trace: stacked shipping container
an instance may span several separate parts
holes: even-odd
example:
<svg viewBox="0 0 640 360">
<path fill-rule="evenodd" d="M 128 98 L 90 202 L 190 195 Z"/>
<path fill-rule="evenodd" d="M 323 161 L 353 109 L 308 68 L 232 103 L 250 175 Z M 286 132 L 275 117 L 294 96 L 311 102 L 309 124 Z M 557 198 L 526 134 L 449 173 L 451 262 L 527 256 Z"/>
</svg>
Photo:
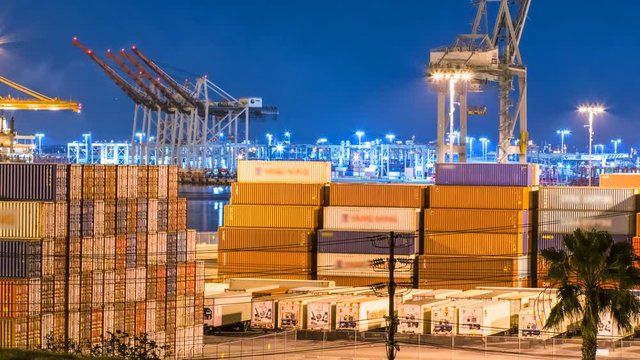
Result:
<svg viewBox="0 0 640 360">
<path fill-rule="evenodd" d="M 530 278 L 530 257 L 536 226 L 535 210 L 538 179 L 538 168 L 534 165 L 508 164 L 438 164 L 436 168 L 436 185 L 430 189 L 430 208 L 425 212 L 424 221 L 423 255 L 418 258 L 418 286 L 422 288 L 442 288 L 469 289 L 479 286 L 501 286 L 512 287 L 527 286 Z"/>
<path fill-rule="evenodd" d="M 364 286 L 387 281 L 389 272 L 384 269 L 373 269 L 372 261 L 378 259 L 386 259 L 389 252 L 389 233 L 394 232 L 396 246 L 395 253 L 400 257 L 411 260 L 411 264 L 398 265 L 395 275 L 396 282 L 412 287 L 414 283 L 413 273 L 414 269 L 413 262 L 418 251 L 422 209 L 426 204 L 427 191 L 425 185 L 333 183 L 330 187 L 329 206 L 324 209 L 324 229 L 319 231 L 318 238 L 317 271 L 319 280 L 334 280 L 337 285 Z"/>
<path fill-rule="evenodd" d="M 325 203 L 325 184 L 331 181 L 331 164 L 326 162 L 274 161 L 238 161 L 238 181 L 232 185 L 231 203 L 224 208 L 224 226 L 219 229 L 218 260 L 218 271 L 220 278 L 243 277 L 293 279 L 312 279 L 315 275 L 314 253 L 315 247 L 316 229 L 322 225 L 322 207 Z"/>
<path fill-rule="evenodd" d="M 202 306 L 204 299 L 204 266 L 195 261 L 195 231 L 186 230 L 186 201 L 177 197 L 177 168 L 164 166 L 44 165 L 0 164 L 0 195 L 2 200 L 35 200 L 40 202 L 0 202 L 0 238 L 31 239 L 29 243 L 0 242 L 0 257 L 11 259 L 24 255 L 25 261 L 18 264 L 2 261 L 0 276 L 8 278 L 26 275 L 13 287 L 0 289 L 0 302 L 28 301 L 28 305 L 11 314 L 15 321 L 0 321 L 0 347 L 39 347 L 48 335 L 57 340 L 98 343 L 107 332 L 122 330 L 132 334 L 146 333 L 159 344 L 167 345 L 176 357 L 187 357 L 200 354 L 202 350 Z"/>
</svg>

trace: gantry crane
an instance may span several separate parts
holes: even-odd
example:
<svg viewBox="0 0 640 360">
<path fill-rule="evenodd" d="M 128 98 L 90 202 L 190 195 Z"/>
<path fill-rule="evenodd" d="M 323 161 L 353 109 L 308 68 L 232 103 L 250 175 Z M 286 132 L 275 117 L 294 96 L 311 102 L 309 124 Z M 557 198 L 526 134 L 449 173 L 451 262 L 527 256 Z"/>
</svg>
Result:
<svg viewBox="0 0 640 360">
<path fill-rule="evenodd" d="M 228 162 L 237 160 L 233 151 L 221 146 L 220 137 L 226 133 L 226 139 L 235 145 L 239 145 L 240 136 L 239 121 L 244 120 L 244 143 L 248 145 L 249 135 L 249 119 L 278 114 L 276 107 L 262 106 L 262 98 L 235 98 L 204 76 L 198 78 L 194 84 L 181 85 L 138 48 L 132 45 L 130 53 L 123 49 L 117 53 L 108 51 L 106 55 L 134 84 L 130 83 L 74 37 L 73 44 L 82 50 L 107 73 L 110 78 L 133 100 L 135 107 L 131 140 L 131 163 L 149 163 L 154 161 L 159 164 L 174 164 L 184 167 L 212 167 L 220 163 L 220 158 L 225 156 L 225 163 L 229 166 L 234 166 Z M 143 115 L 140 122 L 137 116 L 141 110 Z"/>
<path fill-rule="evenodd" d="M 496 82 L 499 88 L 499 134 L 497 160 L 501 164 L 508 161 L 508 155 L 517 154 L 520 162 L 526 162 L 526 154 L 528 142 L 527 123 L 527 73 L 519 48 L 520 42 L 530 6 L 531 0 L 474 0 L 477 10 L 470 34 L 459 35 L 452 46 L 431 50 L 426 73 L 438 94 L 437 109 L 437 159 L 439 163 L 446 161 L 446 153 L 449 152 L 449 161 L 453 161 L 454 154 L 458 154 L 460 162 L 466 161 L 467 113 L 468 115 L 467 92 L 482 91 L 488 82 Z M 453 135 L 456 103 L 459 107 L 459 138 L 458 145 L 454 146 Z M 488 13 L 491 2 L 499 3 L 491 34 Z M 448 115 L 445 119 L 445 97 L 449 94 Z M 445 145 L 445 133 L 449 130 L 449 144 Z M 519 137 L 515 137 L 514 130 L 519 123 Z M 518 86 L 514 87 L 514 77 Z"/>
</svg>

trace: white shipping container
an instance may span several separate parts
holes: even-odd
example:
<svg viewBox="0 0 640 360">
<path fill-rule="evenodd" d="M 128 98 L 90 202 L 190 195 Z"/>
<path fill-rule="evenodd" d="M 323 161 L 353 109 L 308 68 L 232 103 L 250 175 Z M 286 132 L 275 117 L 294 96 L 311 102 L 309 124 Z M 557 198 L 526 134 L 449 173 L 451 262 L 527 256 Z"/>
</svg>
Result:
<svg viewBox="0 0 640 360">
<path fill-rule="evenodd" d="M 158 226 L 158 199 L 149 199 L 147 206 L 148 206 L 147 211 L 147 225 L 149 233 L 153 233 L 157 232 Z"/>
<path fill-rule="evenodd" d="M 187 230 L 186 243 L 187 260 L 188 262 L 195 261 L 196 257 L 196 231 L 194 230 Z"/>
<path fill-rule="evenodd" d="M 204 326 L 208 329 L 241 322 L 249 322 L 252 317 L 252 294 L 249 292 L 237 292 L 213 292 L 205 294 L 204 303 Z"/>
<path fill-rule="evenodd" d="M 44 313 L 41 317 L 41 343 L 43 348 L 46 347 L 47 341 L 47 337 L 53 335 L 54 323 L 54 317 L 52 313 Z"/>
<path fill-rule="evenodd" d="M 377 259 L 381 259 L 381 255 L 364 254 L 328 253 L 317 253 L 317 276 L 342 276 L 365 277 L 375 277 L 384 278 L 388 277 L 388 271 L 373 270 L 372 261 Z M 412 276 L 411 266 L 403 266 L 397 265 L 394 275 L 397 277 L 398 281 L 408 281 Z M 413 260 L 416 256 L 413 255 L 409 256 L 399 256 L 396 258 L 408 259 Z"/>
<path fill-rule="evenodd" d="M 336 329 L 346 330 L 367 331 L 377 329 L 385 326 L 385 321 L 384 317 L 388 315 L 388 299 L 372 297 L 359 299 L 339 301 L 336 305 Z"/>
<path fill-rule="evenodd" d="M 186 302 L 185 305 L 185 322 L 186 326 L 193 326 L 195 318 L 195 297 L 192 295 L 188 295 L 184 297 Z"/>
<path fill-rule="evenodd" d="M 432 308 L 431 327 L 431 334 L 436 335 L 442 335 L 449 336 L 457 334 L 459 321 L 459 308 L 467 305 L 480 302 L 477 300 L 456 300 L 441 305 L 437 305 Z"/>
<path fill-rule="evenodd" d="M 570 321 L 563 322 L 558 327 L 550 329 L 543 329 L 546 322 L 556 301 L 540 300 L 534 299 L 536 300 L 531 300 L 529 306 L 520 311 L 518 324 L 519 334 L 520 338 L 545 340 L 555 336 L 566 332 Z"/>
<path fill-rule="evenodd" d="M 105 306 L 112 305 L 115 301 L 115 271 L 105 271 L 104 274 L 104 302 Z"/>
<path fill-rule="evenodd" d="M 276 296 L 272 297 L 252 298 L 251 305 L 251 328 L 276 329 L 277 310 L 278 310 L 277 302 L 282 296 Z"/>
<path fill-rule="evenodd" d="M 185 351 L 185 357 L 189 359 L 193 358 L 194 350 L 194 326 L 187 326 L 185 329 L 185 339 L 184 343 Z"/>
<path fill-rule="evenodd" d="M 158 234 L 151 233 L 147 233 L 147 264 L 150 265 L 157 265 L 158 249 L 157 251 L 158 241 Z"/>
<path fill-rule="evenodd" d="M 178 327 L 182 327 L 186 326 L 186 297 L 183 295 L 179 295 L 177 296 L 176 305 L 176 326 Z"/>
<path fill-rule="evenodd" d="M 185 341 L 185 336 L 186 336 L 184 327 L 178 326 L 176 330 L 176 336 L 175 349 L 174 353 L 177 359 L 182 359 L 186 358 L 186 354 L 184 345 Z"/>
<path fill-rule="evenodd" d="M 398 306 L 398 332 L 408 334 L 426 334 L 430 333 L 431 327 L 431 311 L 433 306 L 445 304 L 451 300 L 444 299 L 425 299 L 423 300 L 411 300 Z"/>
<path fill-rule="evenodd" d="M 570 210 L 595 211 L 634 212 L 637 208 L 637 199 L 638 189 L 586 187 L 562 186 L 564 187 L 541 187 L 539 190 L 539 208 L 546 210 Z"/>
<path fill-rule="evenodd" d="M 497 298 L 499 300 L 507 301 L 510 303 L 511 323 L 511 327 L 517 327 L 520 311 L 528 306 L 530 300 L 535 299 L 541 296 L 540 292 L 519 292 L 515 293 L 502 295 Z"/>
<path fill-rule="evenodd" d="M 194 345 L 194 349 L 193 356 L 196 357 L 201 357 L 203 354 L 203 325 L 201 324 L 199 325 L 195 325 L 194 328 L 193 341 Z"/>
<path fill-rule="evenodd" d="M 67 334 L 68 340 L 76 343 L 80 343 L 80 315 L 79 311 L 69 311 L 67 319 Z"/>
<path fill-rule="evenodd" d="M 106 304 L 103 310 L 103 334 L 107 335 L 108 331 L 114 333 L 116 329 L 115 328 L 114 320 L 115 312 L 114 305 L 112 304 Z"/>
<path fill-rule="evenodd" d="M 309 302 L 325 299 L 335 298 L 335 296 L 327 296 L 321 297 L 313 295 L 303 298 L 284 299 L 278 302 L 278 313 L 277 320 L 279 329 L 303 329 L 307 322 L 307 306 Z"/>
<path fill-rule="evenodd" d="M 417 208 L 387 208 L 365 207 L 337 207 L 331 206 L 324 208 L 323 224 L 325 229 L 340 230 L 370 230 L 393 231 L 418 231 L 420 227 L 421 209 Z"/>
<path fill-rule="evenodd" d="M 31 278 L 28 283 L 29 293 L 28 297 L 29 307 L 28 306 L 30 316 L 35 316 L 40 315 L 41 311 L 41 278 Z"/>
<path fill-rule="evenodd" d="M 621 212 L 615 213 L 600 211 L 547 210 L 539 210 L 539 226 L 538 230 L 541 234 L 545 233 L 568 234 L 572 233 L 578 228 L 585 230 L 590 230 L 594 229 L 602 231 L 607 231 L 612 235 L 634 235 L 636 230 L 635 227 L 636 216 L 635 212 Z"/>
<path fill-rule="evenodd" d="M 146 309 L 146 315 L 145 319 L 146 323 L 146 327 L 145 328 L 147 333 L 151 334 L 155 333 L 156 329 L 156 301 L 154 300 L 147 300 Z"/>
<path fill-rule="evenodd" d="M 621 330 L 619 329 L 617 324 L 612 317 L 611 312 L 607 311 L 600 313 L 598 327 L 598 334 L 597 332 L 598 339 L 614 340 L 618 340 L 633 335 L 633 330 L 629 331 Z"/>
<path fill-rule="evenodd" d="M 455 294 L 461 293 L 463 290 L 455 289 L 438 289 L 425 293 L 417 294 L 411 299 L 414 300 L 437 299 L 446 299 Z"/>
<path fill-rule="evenodd" d="M 135 301 L 145 301 L 146 297 L 146 290 L 147 276 L 145 267 L 136 267 L 135 294 Z"/>
<path fill-rule="evenodd" d="M 237 166 L 237 182 L 243 182 L 266 183 L 306 183 L 321 184 L 331 182 L 331 162 L 305 161 L 265 161 L 239 160 Z"/>
<path fill-rule="evenodd" d="M 125 300 L 127 302 L 134 302 L 136 298 L 136 268 L 127 268 L 125 278 L 125 293 L 126 291 Z"/>
<path fill-rule="evenodd" d="M 160 265 L 165 265 L 167 262 L 167 233 L 165 232 L 159 232 L 157 235 L 157 251 L 156 249 L 157 257 L 157 264 Z"/>
<path fill-rule="evenodd" d="M 103 306 L 104 302 L 104 292 L 105 284 L 104 273 L 100 271 L 94 271 L 93 273 L 92 296 L 92 305 L 91 303 L 92 308 L 99 308 Z"/>
<path fill-rule="evenodd" d="M 336 306 L 339 301 L 352 300 L 362 298 L 362 296 L 336 295 L 332 298 L 327 298 L 311 301 L 307 305 L 307 321 L 306 328 L 309 330 L 330 331 L 336 328 Z"/>
<path fill-rule="evenodd" d="M 54 203 L 28 202 L 10 201 L 12 202 L 0 201 L 0 238 L 9 239 L 39 239 L 44 237 L 51 230 L 53 236 L 55 232 L 55 226 Z"/>
<path fill-rule="evenodd" d="M 509 330 L 511 320 L 510 303 L 506 301 L 496 301 L 492 300 L 479 303 L 462 306 L 459 310 L 459 321 L 458 334 L 463 335 L 476 335 L 487 336 L 497 334 Z"/>
</svg>

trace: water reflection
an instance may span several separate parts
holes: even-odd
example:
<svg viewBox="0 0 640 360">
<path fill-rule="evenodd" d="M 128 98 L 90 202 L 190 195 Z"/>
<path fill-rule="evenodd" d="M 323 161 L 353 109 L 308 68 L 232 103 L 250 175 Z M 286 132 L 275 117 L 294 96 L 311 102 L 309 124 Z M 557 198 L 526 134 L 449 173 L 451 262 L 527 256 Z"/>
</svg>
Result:
<svg viewBox="0 0 640 360">
<path fill-rule="evenodd" d="M 199 232 L 208 232 L 217 231 L 218 227 L 223 224 L 223 206 L 229 203 L 230 193 L 230 187 L 187 185 L 181 185 L 179 191 L 179 196 L 188 198 L 187 206 L 188 216 L 187 220 L 189 228 L 195 229 Z"/>
</svg>

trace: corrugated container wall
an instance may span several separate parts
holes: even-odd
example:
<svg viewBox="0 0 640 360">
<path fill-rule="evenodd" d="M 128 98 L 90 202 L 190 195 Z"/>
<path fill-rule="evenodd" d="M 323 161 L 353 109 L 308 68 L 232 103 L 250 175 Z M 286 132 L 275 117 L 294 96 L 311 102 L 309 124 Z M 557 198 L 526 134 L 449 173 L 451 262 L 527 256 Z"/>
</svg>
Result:
<svg viewBox="0 0 640 360">
<path fill-rule="evenodd" d="M 567 250 L 566 246 L 563 239 L 567 234 L 554 234 L 546 233 L 544 234 L 539 234 L 538 236 L 537 249 L 539 253 L 542 250 L 553 248 L 560 250 Z M 632 243 L 632 235 L 612 235 L 612 240 L 617 243 Z"/>
<path fill-rule="evenodd" d="M 82 165 L 82 196 L 83 200 L 94 200 L 95 186 L 95 165 Z"/>
<path fill-rule="evenodd" d="M 246 228 L 220 227 L 218 231 L 218 248 L 222 250 L 242 251 L 263 250 L 267 250 L 289 252 L 308 252 L 312 250 L 314 240 L 315 236 L 315 232 L 309 229 Z"/>
<path fill-rule="evenodd" d="M 407 231 L 411 232 L 420 230 L 421 208 L 399 208 L 353 207 L 330 207 L 324 208 L 324 228 L 334 230 L 371 230 L 394 231 Z"/>
<path fill-rule="evenodd" d="M 244 182 L 279 183 L 306 183 L 321 184 L 331 182 L 331 162 L 303 161 L 265 161 L 239 160 L 237 166 L 237 182 Z"/>
<path fill-rule="evenodd" d="M 45 237 L 54 237 L 55 233 L 55 203 L 27 202 L 20 202 L 14 201 L 8 202 L 0 201 L 0 238 L 17 239 L 39 239 Z"/>
<path fill-rule="evenodd" d="M 427 202 L 427 187 L 423 185 L 383 184 L 334 183 L 330 185 L 330 206 L 339 206 L 388 207 L 396 207 L 419 208 L 425 207 Z"/>
<path fill-rule="evenodd" d="M 536 230 L 530 228 L 531 220 L 531 214 L 529 211 L 515 210 L 478 210 L 456 209 L 425 209 L 424 227 L 425 233 L 432 232 L 453 232 L 458 231 L 494 233 L 520 233 Z"/>
<path fill-rule="evenodd" d="M 559 233 L 568 234 L 572 233 L 578 228 L 585 230 L 590 230 L 594 229 L 608 232 L 612 235 L 631 235 L 635 234 L 635 222 L 636 218 L 635 213 L 628 212 L 624 213 L 613 213 L 602 211 L 585 211 L 539 210 L 539 233 Z"/>
<path fill-rule="evenodd" d="M 486 186 L 442 186 L 436 185 L 429 188 L 429 206 L 432 208 L 451 208 L 474 209 L 482 209 L 525 210 L 532 209 L 537 207 L 537 187 L 508 187 Z"/>
<path fill-rule="evenodd" d="M 257 183 L 243 183 L 237 182 L 231 184 L 231 204 L 262 205 L 297 205 L 320 206 L 325 204 L 325 186 L 322 184 Z"/>
<path fill-rule="evenodd" d="M 539 185 L 539 165 L 535 164 L 497 164 L 483 163 L 479 164 L 463 163 L 447 163 L 445 164 L 436 164 L 435 184 L 440 185 L 456 185 L 479 186 L 519 186 L 523 187 Z"/>
<path fill-rule="evenodd" d="M 539 193 L 539 199 L 540 209 L 545 210 L 571 210 L 594 211 L 629 212 L 635 211 L 638 207 L 638 189 L 615 189 L 588 187 L 541 187 Z"/>
<path fill-rule="evenodd" d="M 44 201 L 63 201 L 67 200 L 67 176 L 66 165 L 48 164 L 0 164 L 0 200 Z M 19 184 L 22 186 L 15 186 Z"/>
<path fill-rule="evenodd" d="M 527 255 L 532 249 L 530 232 L 508 234 L 486 233 L 453 233 L 437 233 L 425 234 L 423 246 L 424 254 L 433 255 L 446 255 L 451 254 L 475 256 L 520 256 Z"/>
<path fill-rule="evenodd" d="M 381 271 L 371 266 L 374 260 L 380 259 L 380 256 L 375 254 L 358 254 L 336 253 L 318 253 L 317 258 L 317 274 L 320 276 L 334 276 L 373 277 L 388 278 L 389 274 L 388 270 Z M 402 258 L 411 261 L 407 266 L 401 266 L 397 265 L 394 274 L 399 277 L 410 278 L 413 274 L 413 262 L 414 258 L 406 256 Z"/>
<path fill-rule="evenodd" d="M 419 256 L 418 269 L 419 276 L 429 279 L 451 280 L 464 280 L 471 282 L 478 280 L 492 280 L 503 281 L 527 277 L 530 275 L 530 259 L 528 256 L 518 257 L 501 257 L 497 256 L 483 257 L 473 257 L 446 255 L 439 256 L 435 255 Z"/>
<path fill-rule="evenodd" d="M 322 226 L 322 213 L 320 207 L 302 206 L 269 206 L 247 205 L 226 205 L 224 208 L 224 226 L 241 227 L 262 227 L 303 228 L 316 228 Z"/>
<path fill-rule="evenodd" d="M 349 231 L 328 230 L 318 230 L 317 251 L 320 253 L 341 253 L 364 254 L 388 254 L 389 238 L 390 234 L 386 232 Z M 404 233 L 395 233 L 395 241 L 396 247 L 394 252 L 398 255 L 410 255 L 418 253 L 419 232 L 406 232 Z"/>
<path fill-rule="evenodd" d="M 288 279 L 310 279 L 313 268 L 312 266 L 313 256 L 311 253 L 289 253 L 257 251 L 224 251 L 220 250 L 218 257 L 218 268 L 219 276 L 226 277 L 246 277 L 265 278 Z M 282 255 L 286 253 L 286 257 Z"/>
<path fill-rule="evenodd" d="M 601 174 L 599 178 L 599 187 L 604 188 L 640 188 L 640 173 L 614 173 L 612 174 Z"/>
<path fill-rule="evenodd" d="M 45 242 L 35 241 L 13 240 L 0 240 L 0 278 L 29 278 L 40 277 L 42 274 L 42 245 Z M 49 254 L 47 261 L 53 260 L 53 254 Z"/>
</svg>

